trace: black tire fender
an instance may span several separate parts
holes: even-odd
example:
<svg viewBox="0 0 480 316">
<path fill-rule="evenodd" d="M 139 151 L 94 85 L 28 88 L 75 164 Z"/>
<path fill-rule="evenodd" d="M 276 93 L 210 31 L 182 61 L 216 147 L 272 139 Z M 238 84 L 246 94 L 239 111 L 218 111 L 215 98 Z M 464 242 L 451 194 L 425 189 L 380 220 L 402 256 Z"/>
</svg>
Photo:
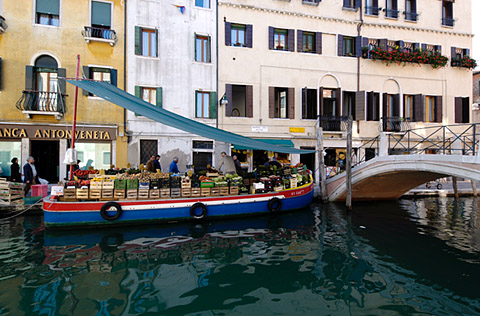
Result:
<svg viewBox="0 0 480 316">
<path fill-rule="evenodd" d="M 102 206 L 100 210 L 100 214 L 105 220 L 112 221 L 117 219 L 122 215 L 123 211 L 120 205 L 121 204 L 119 204 L 115 202 L 107 202 Z M 116 208 L 117 212 L 113 215 L 108 215 L 106 212 L 112 208 Z"/>
<path fill-rule="evenodd" d="M 191 217 L 197 220 L 203 219 L 207 214 L 207 207 L 202 203 L 198 202 L 194 204 L 193 204 L 190 209 L 190 213 Z M 202 212 L 199 214 L 198 214 L 194 211 L 198 208 L 202 208 Z"/>
<path fill-rule="evenodd" d="M 280 211 L 282 207 L 282 202 L 280 198 L 275 197 L 271 199 L 270 199 L 268 203 L 268 210 L 273 213 Z"/>
</svg>

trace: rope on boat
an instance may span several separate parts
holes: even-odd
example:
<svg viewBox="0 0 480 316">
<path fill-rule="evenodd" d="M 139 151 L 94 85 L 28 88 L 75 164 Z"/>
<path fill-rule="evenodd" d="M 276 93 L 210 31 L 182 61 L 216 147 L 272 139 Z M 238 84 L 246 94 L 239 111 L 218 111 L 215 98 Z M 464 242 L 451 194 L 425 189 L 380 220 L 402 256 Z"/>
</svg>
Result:
<svg viewBox="0 0 480 316">
<path fill-rule="evenodd" d="M 38 204 L 44 201 L 41 199 L 35 203 L 31 205 L 26 209 L 19 213 L 9 217 L 0 219 L 0 223 L 2 221 L 5 221 L 16 217 L 21 215 L 25 213 L 31 209 Z"/>
</svg>

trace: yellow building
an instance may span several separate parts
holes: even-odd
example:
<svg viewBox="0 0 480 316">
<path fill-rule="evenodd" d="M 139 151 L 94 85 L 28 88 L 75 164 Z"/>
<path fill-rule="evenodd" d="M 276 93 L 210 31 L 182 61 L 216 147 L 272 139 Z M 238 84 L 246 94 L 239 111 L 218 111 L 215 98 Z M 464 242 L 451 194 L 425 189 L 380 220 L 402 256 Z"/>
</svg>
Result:
<svg viewBox="0 0 480 316">
<path fill-rule="evenodd" d="M 122 0 L 84 0 L 77 1 L 55 0 L 24 0 L 12 1 L 0 0 L 0 46 L 1 68 L 0 107 L 0 164 L 3 177 L 10 174 L 10 159 L 18 157 L 21 166 L 29 155 L 35 156 L 39 176 L 53 182 L 66 177 L 68 168 L 63 164 L 66 149 L 70 146 L 74 110 L 75 88 L 59 77 L 76 77 L 77 54 L 80 55 L 80 75 L 91 79 L 108 81 L 122 89 L 124 84 L 124 18 L 125 10 Z M 76 146 L 81 167 L 109 168 L 111 164 L 124 168 L 127 163 L 127 140 L 124 129 L 124 109 L 80 90 L 78 94 L 77 129 Z"/>
</svg>

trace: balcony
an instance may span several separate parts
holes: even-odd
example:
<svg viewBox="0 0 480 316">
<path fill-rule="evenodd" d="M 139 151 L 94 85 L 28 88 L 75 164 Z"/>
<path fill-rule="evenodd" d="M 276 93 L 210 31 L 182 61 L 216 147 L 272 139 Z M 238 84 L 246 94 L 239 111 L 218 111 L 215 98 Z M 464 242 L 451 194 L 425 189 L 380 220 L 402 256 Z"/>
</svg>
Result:
<svg viewBox="0 0 480 316">
<path fill-rule="evenodd" d="M 406 118 L 394 117 L 382 117 L 382 131 L 385 132 L 402 132 L 407 130 L 410 129 L 409 121 L 410 120 Z"/>
<path fill-rule="evenodd" d="M 324 131 L 335 131 L 339 132 L 342 131 L 346 131 L 348 116 L 336 116 L 320 115 L 319 118 L 319 125 L 323 130 Z"/>
<path fill-rule="evenodd" d="M 398 17 L 399 10 L 398 12 L 398 10 L 386 9 L 385 8 L 386 16 L 386 17 L 391 18 L 397 19 Z"/>
<path fill-rule="evenodd" d="M 112 47 L 116 44 L 117 40 L 117 36 L 115 31 L 110 29 L 101 28 L 89 26 L 85 26 L 83 32 L 82 30 L 82 34 L 87 44 L 91 41 L 93 41 L 109 43 Z"/>
<path fill-rule="evenodd" d="M 404 12 L 405 16 L 405 20 L 415 22 L 419 21 L 418 20 L 418 14 L 414 12 Z"/>
<path fill-rule="evenodd" d="M 3 34 L 6 30 L 8 27 L 8 26 L 5 21 L 5 18 L 2 16 L 0 16 L 0 34 Z"/>
<path fill-rule="evenodd" d="M 25 115 L 26 113 L 27 118 L 31 118 L 31 115 L 53 115 L 57 119 L 61 119 L 65 113 L 65 96 L 60 93 L 54 92 L 38 91 L 24 90 L 21 97 L 16 104 L 17 109 L 21 110 Z"/>
<path fill-rule="evenodd" d="M 446 18 L 445 17 L 443 18 L 442 19 L 442 26 L 446 26 L 453 27 L 454 25 L 455 20 L 452 18 L 448 18 L 450 17 Z"/>
<path fill-rule="evenodd" d="M 365 14 L 368 15 L 378 16 L 379 12 L 379 8 L 375 6 L 366 6 L 365 9 Z"/>
</svg>

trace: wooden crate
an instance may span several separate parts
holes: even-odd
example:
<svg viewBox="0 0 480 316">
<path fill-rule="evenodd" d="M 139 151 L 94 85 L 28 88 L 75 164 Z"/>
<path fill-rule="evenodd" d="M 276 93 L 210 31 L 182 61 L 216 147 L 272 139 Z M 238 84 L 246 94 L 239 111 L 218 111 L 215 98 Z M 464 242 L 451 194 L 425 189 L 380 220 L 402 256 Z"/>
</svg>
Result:
<svg viewBox="0 0 480 316">
<path fill-rule="evenodd" d="M 189 197 L 191 196 L 191 192 L 193 190 L 190 188 L 182 188 L 181 192 L 181 196 L 184 197 Z"/>
<path fill-rule="evenodd" d="M 170 196 L 170 189 L 160 189 L 160 197 L 163 198 L 169 198 Z"/>
<path fill-rule="evenodd" d="M 139 189 L 138 192 L 138 199 L 148 199 L 149 197 L 149 189 Z"/>
<path fill-rule="evenodd" d="M 172 187 L 170 196 L 173 198 L 177 198 L 181 196 L 181 189 L 179 188 L 173 188 Z"/>
<path fill-rule="evenodd" d="M 210 194 L 211 188 L 201 188 L 201 196 L 209 196 Z"/>
<path fill-rule="evenodd" d="M 229 194 L 229 188 L 227 187 L 220 187 L 219 189 L 221 197 L 222 196 L 230 195 Z"/>
<path fill-rule="evenodd" d="M 191 197 L 200 197 L 201 195 L 201 189 L 199 188 L 192 188 L 191 191 Z"/>
<path fill-rule="evenodd" d="M 100 189 L 92 188 L 94 189 L 90 188 L 89 197 L 91 199 L 100 199 L 102 196 L 102 190 Z"/>
<path fill-rule="evenodd" d="M 149 192 L 149 198 L 152 199 L 156 199 L 160 198 L 160 190 L 158 189 L 150 189 Z"/>
<path fill-rule="evenodd" d="M 102 182 L 100 181 L 91 181 L 90 184 L 90 189 L 96 189 L 101 190 L 102 188 Z"/>
<path fill-rule="evenodd" d="M 125 189 L 115 189 L 114 192 L 114 198 L 119 199 L 125 199 L 126 191 Z"/>
<path fill-rule="evenodd" d="M 64 189 L 64 193 L 63 194 L 64 198 L 71 199 L 75 199 L 76 197 L 76 189 L 66 189 L 68 188 Z"/>
<path fill-rule="evenodd" d="M 290 188 L 296 188 L 297 186 L 297 180 L 296 178 L 292 178 L 291 180 L 290 178 Z"/>
<path fill-rule="evenodd" d="M 102 184 L 102 189 L 113 190 L 114 188 L 114 180 L 110 180 L 106 181 L 104 180 Z"/>
<path fill-rule="evenodd" d="M 85 189 L 76 189 L 76 198 L 79 199 L 88 199 L 89 197 L 89 189 L 87 188 Z"/>
<path fill-rule="evenodd" d="M 238 195 L 239 193 L 239 187 L 237 186 L 233 186 L 228 189 L 230 189 L 229 191 L 230 195 Z"/>
<path fill-rule="evenodd" d="M 126 198 L 129 199 L 137 199 L 138 195 L 138 190 L 136 189 L 130 189 L 126 190 Z"/>
<path fill-rule="evenodd" d="M 114 189 L 102 189 L 102 199 L 113 199 L 114 195 Z"/>
<path fill-rule="evenodd" d="M 191 188 L 191 182 L 186 183 L 182 182 L 181 184 L 181 188 L 183 189 L 187 189 Z"/>
<path fill-rule="evenodd" d="M 220 189 L 218 188 L 214 188 L 216 187 L 212 188 L 211 187 L 210 196 L 219 196 L 220 194 Z"/>
</svg>

